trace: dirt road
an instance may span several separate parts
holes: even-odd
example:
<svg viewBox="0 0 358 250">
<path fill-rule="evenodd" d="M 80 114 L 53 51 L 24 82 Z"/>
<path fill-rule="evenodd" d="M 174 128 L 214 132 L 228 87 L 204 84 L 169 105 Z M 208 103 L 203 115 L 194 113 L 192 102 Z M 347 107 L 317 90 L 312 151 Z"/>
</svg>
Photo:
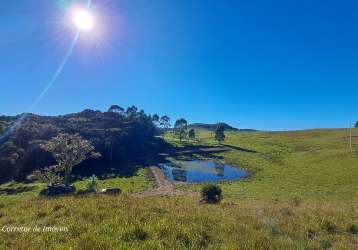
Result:
<svg viewBox="0 0 358 250">
<path fill-rule="evenodd" d="M 168 196 L 187 195 L 193 195 L 196 193 L 186 191 L 178 190 L 176 189 L 174 184 L 168 180 L 160 169 L 160 168 L 156 166 L 154 166 L 150 167 L 150 168 L 153 178 L 155 182 L 154 188 L 150 190 L 132 194 L 139 197 L 161 196 Z"/>
</svg>

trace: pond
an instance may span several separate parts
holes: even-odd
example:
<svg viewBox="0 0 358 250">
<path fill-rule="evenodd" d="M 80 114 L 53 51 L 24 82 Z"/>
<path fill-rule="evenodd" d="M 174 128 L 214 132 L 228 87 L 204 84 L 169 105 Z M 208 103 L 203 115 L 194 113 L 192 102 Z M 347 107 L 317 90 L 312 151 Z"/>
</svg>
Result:
<svg viewBox="0 0 358 250">
<path fill-rule="evenodd" d="M 233 167 L 228 164 L 216 161 L 210 160 L 193 160 L 191 161 L 181 161 L 173 163 L 169 163 L 161 164 L 159 166 L 168 179 L 172 181 L 175 181 L 191 183 L 212 182 L 224 181 L 245 178 L 249 176 L 248 172 L 242 169 L 237 168 Z"/>
</svg>

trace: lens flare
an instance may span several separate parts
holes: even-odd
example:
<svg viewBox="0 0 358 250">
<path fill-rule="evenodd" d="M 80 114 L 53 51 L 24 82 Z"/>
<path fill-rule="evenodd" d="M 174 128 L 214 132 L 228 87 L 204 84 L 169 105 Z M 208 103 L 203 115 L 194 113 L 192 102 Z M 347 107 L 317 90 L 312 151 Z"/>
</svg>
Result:
<svg viewBox="0 0 358 250">
<path fill-rule="evenodd" d="M 88 10 L 84 9 L 76 9 L 73 14 L 73 21 L 74 25 L 80 30 L 83 31 L 91 31 L 93 28 L 94 24 L 94 20 L 93 16 Z"/>
<path fill-rule="evenodd" d="M 2 145 L 8 138 L 14 130 L 21 126 L 23 122 L 26 118 L 28 114 L 32 111 L 33 108 L 37 106 L 49 90 L 57 80 L 70 57 L 79 39 L 80 35 L 80 31 L 89 31 L 93 28 L 94 20 L 91 14 L 88 10 L 91 6 L 92 0 L 87 0 L 86 9 L 78 9 L 74 12 L 73 17 L 73 21 L 78 30 L 69 48 L 62 61 L 58 67 L 55 73 L 47 84 L 43 90 L 39 95 L 29 107 L 26 112 L 21 115 L 19 119 L 15 122 L 8 128 L 6 130 L 3 134 L 0 134 L 0 145 Z"/>
</svg>

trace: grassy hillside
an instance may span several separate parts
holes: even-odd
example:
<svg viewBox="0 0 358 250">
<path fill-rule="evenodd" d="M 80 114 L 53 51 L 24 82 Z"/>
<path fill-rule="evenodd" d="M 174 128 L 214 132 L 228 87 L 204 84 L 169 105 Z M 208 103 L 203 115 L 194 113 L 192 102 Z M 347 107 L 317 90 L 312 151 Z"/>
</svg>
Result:
<svg viewBox="0 0 358 250">
<path fill-rule="evenodd" d="M 15 189 L 22 192 L 15 195 L 0 195 L 0 226 L 68 226 L 68 232 L 58 233 L 10 233 L 0 232 L 0 248 L 27 249 L 51 248 L 56 249 L 123 249 L 127 248 L 144 249 L 284 249 L 356 249 L 358 243 L 358 138 L 355 137 L 354 145 L 357 151 L 352 154 L 348 153 L 347 130 L 313 130 L 292 132 L 228 132 L 225 143 L 232 150 L 214 155 L 234 165 L 246 168 L 253 174 L 248 180 L 220 184 L 224 191 L 224 201 L 218 205 L 199 205 L 199 195 L 179 197 L 138 197 L 130 193 L 150 188 L 151 184 L 145 172 L 140 172 L 138 176 L 104 180 L 100 186 L 119 186 L 126 190 L 125 194 L 117 197 L 99 196 L 78 196 L 49 199 L 41 199 L 36 196 L 40 189 L 38 185 L 12 183 L 0 186 L 0 190 Z M 183 144 L 214 144 L 209 131 L 199 131 L 200 142 L 186 142 Z M 177 188 L 198 190 L 201 185 L 182 185 Z M 180 146 L 179 142 L 167 135 L 167 141 Z M 84 188 L 85 182 L 78 182 L 77 187 Z M 358 129 L 353 133 L 358 136 Z"/>
<path fill-rule="evenodd" d="M 322 200 L 351 201 L 358 202 L 358 137 L 354 137 L 353 145 L 357 152 L 352 154 L 348 153 L 348 130 L 312 130 L 308 131 L 286 132 L 267 132 L 243 133 L 227 132 L 227 139 L 223 144 L 239 148 L 217 155 L 235 166 L 246 168 L 252 173 L 253 177 L 247 181 L 222 184 L 225 190 L 232 195 L 240 197 L 289 200 L 295 198 L 299 198 L 315 200 Z M 211 132 L 199 131 L 200 144 L 216 144 L 212 139 Z M 358 135 L 358 128 L 353 133 Z"/>
<path fill-rule="evenodd" d="M 194 124 L 189 124 L 188 126 L 189 130 L 190 128 L 197 129 L 203 129 L 213 131 L 217 128 L 218 124 L 214 124 L 196 123 L 192 123 Z M 230 125 L 225 123 L 221 123 L 225 128 L 226 130 L 231 131 L 237 131 L 240 130 L 236 128 L 231 126 Z"/>
</svg>

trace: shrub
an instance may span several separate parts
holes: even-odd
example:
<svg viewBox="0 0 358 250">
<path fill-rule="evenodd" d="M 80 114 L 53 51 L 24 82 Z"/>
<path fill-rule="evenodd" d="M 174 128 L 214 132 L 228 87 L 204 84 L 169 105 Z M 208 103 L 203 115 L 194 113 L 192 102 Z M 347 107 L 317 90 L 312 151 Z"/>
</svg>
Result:
<svg viewBox="0 0 358 250">
<path fill-rule="evenodd" d="M 87 191 L 90 192 L 97 192 L 97 184 L 98 178 L 94 175 L 93 175 L 89 178 L 87 186 Z"/>
<path fill-rule="evenodd" d="M 34 175 L 29 176 L 29 179 L 32 180 L 34 180 L 33 179 L 47 184 L 47 186 L 54 186 L 63 183 L 63 178 L 57 174 L 59 173 L 57 166 L 50 166 L 50 167 L 39 170 L 34 171 L 33 174 Z"/>
<path fill-rule="evenodd" d="M 221 188 L 217 185 L 212 184 L 208 184 L 204 186 L 203 186 L 201 190 L 201 192 L 202 200 L 209 203 L 219 203 L 222 198 L 222 192 Z"/>
<path fill-rule="evenodd" d="M 358 234 L 358 225 L 354 224 L 350 225 L 347 229 L 347 232 L 353 234 Z"/>
</svg>

